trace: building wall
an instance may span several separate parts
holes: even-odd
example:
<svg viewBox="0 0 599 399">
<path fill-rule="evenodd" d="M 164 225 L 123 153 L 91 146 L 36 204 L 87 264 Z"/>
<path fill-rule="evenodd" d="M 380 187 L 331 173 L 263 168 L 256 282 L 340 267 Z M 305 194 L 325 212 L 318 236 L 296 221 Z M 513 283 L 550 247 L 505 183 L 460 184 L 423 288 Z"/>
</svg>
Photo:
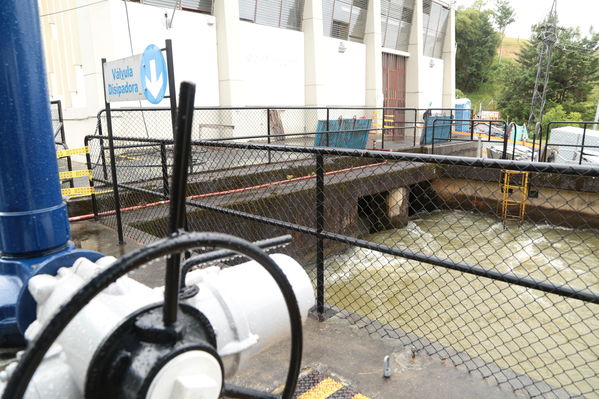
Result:
<svg viewBox="0 0 599 399">
<path fill-rule="evenodd" d="M 366 55 L 366 47 L 364 44 L 325 37 L 324 44 L 324 58 L 326 67 L 325 82 L 325 104 L 329 105 L 348 106 L 365 106 L 365 77 Z M 340 52 L 339 49 L 341 42 L 345 48 L 344 52 Z"/>
<path fill-rule="evenodd" d="M 381 0 L 369 0 L 368 27 L 364 43 L 333 38 L 321 33 L 322 29 L 295 31 L 240 21 L 235 0 L 215 0 L 215 13 L 228 12 L 227 17 L 177 10 L 169 29 L 167 20 L 173 15 L 170 9 L 119 0 L 108 0 L 66 12 L 59 12 L 82 5 L 78 0 L 41 0 L 41 15 L 52 14 L 41 17 L 48 65 L 48 77 L 52 98 L 64 101 L 68 146 L 81 146 L 85 135 L 94 133 L 96 113 L 104 107 L 102 75 L 100 61 L 102 57 L 112 60 L 141 53 L 150 42 L 162 47 L 167 37 L 173 40 L 176 86 L 184 79 L 197 84 L 196 106 L 214 106 L 230 104 L 245 106 L 301 106 L 305 105 L 382 106 L 382 69 L 367 59 L 381 55 Z M 431 67 L 431 58 L 424 56 L 422 26 L 413 21 L 408 52 L 401 52 L 408 58 L 406 107 L 439 107 L 452 105 L 455 35 L 446 35 L 442 59 L 435 58 Z M 211 132 L 220 135 L 253 135 L 265 133 L 266 112 L 254 115 L 249 110 L 226 114 L 215 112 L 205 117 L 213 123 L 236 126 L 232 129 Z M 312 130 L 318 119 L 324 119 L 322 112 L 306 112 L 300 117 L 297 112 L 281 111 L 280 116 L 285 130 Z M 315 21 L 322 25 L 322 0 L 308 0 L 304 9 L 304 23 Z M 422 20 L 423 0 L 414 0 L 414 18 Z M 113 107 L 140 107 L 140 102 L 114 103 Z M 233 68 L 224 68 L 223 60 L 235 60 Z M 335 111 L 351 118 L 356 111 Z M 235 28 L 222 35 L 224 25 Z M 228 54 L 218 65 L 220 52 Z M 318 93 L 313 96 L 312 87 L 318 87 Z M 320 77 L 312 77 L 315 67 Z M 205 133 L 212 129 L 197 127 Z M 454 29 L 453 19 L 447 29 Z M 160 106 L 169 106 L 166 99 Z M 151 106 L 142 100 L 141 106 Z"/>
<path fill-rule="evenodd" d="M 262 106 L 277 105 L 304 106 L 304 34 L 301 32 L 260 25 L 248 22 L 240 22 L 240 37 L 241 63 L 245 84 L 247 106 Z"/>
<path fill-rule="evenodd" d="M 423 57 L 425 73 L 427 77 L 423 82 L 423 104 L 425 108 L 441 108 L 443 105 L 443 94 L 442 90 L 444 78 L 444 61 L 441 59 L 429 57 Z"/>
</svg>

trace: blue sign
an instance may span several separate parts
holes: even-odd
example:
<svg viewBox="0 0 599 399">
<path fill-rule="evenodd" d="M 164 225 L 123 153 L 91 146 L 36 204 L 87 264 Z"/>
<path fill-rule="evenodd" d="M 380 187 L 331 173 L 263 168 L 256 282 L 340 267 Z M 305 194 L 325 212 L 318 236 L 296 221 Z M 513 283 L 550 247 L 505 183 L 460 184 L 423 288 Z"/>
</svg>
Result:
<svg viewBox="0 0 599 399">
<path fill-rule="evenodd" d="M 144 51 L 141 58 L 140 75 L 141 84 L 145 98 L 150 102 L 157 105 L 164 97 L 168 80 L 166 63 L 160 49 L 156 46 L 152 44 L 147 47 Z"/>
</svg>

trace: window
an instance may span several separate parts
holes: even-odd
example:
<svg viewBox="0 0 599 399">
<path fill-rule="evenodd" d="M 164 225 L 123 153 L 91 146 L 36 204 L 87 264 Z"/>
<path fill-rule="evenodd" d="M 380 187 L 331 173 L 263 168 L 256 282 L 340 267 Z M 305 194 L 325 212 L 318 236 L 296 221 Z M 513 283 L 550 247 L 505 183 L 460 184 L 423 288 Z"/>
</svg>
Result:
<svg viewBox="0 0 599 399">
<path fill-rule="evenodd" d="M 437 58 L 441 58 L 442 54 L 443 44 L 445 38 L 445 34 L 449 13 L 449 9 L 429 0 L 424 0 L 423 5 L 423 12 L 424 10 L 423 21 L 424 55 L 427 56 Z"/>
<path fill-rule="evenodd" d="M 363 42 L 368 8 L 368 0 L 323 0 L 323 22 L 324 34 L 330 37 L 358 42 Z"/>
<path fill-rule="evenodd" d="M 213 0 L 141 0 L 141 3 L 165 8 L 175 9 L 188 11 L 192 11 L 209 14 L 213 13 Z"/>
<path fill-rule="evenodd" d="M 414 0 L 381 0 L 381 21 L 382 27 L 381 31 L 382 39 L 382 46 L 388 48 L 405 51 L 408 51 L 409 37 L 413 14 Z"/>
<path fill-rule="evenodd" d="M 240 19 L 262 25 L 294 30 L 302 30 L 302 24 L 304 0 L 239 0 Z"/>
</svg>

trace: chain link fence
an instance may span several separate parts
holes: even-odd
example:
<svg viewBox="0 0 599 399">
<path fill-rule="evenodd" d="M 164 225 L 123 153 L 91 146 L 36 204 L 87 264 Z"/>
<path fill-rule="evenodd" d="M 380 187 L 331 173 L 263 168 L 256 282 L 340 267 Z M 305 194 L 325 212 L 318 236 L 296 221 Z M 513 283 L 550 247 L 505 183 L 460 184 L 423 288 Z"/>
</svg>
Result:
<svg viewBox="0 0 599 399">
<path fill-rule="evenodd" d="M 546 164 L 407 153 L 266 144 L 249 140 L 212 141 L 195 138 L 187 196 L 187 224 L 189 230 L 226 232 L 253 241 L 290 233 L 294 241 L 283 250 L 303 263 L 312 277 L 319 297 L 316 312 L 322 317 L 343 317 L 376 336 L 393 339 L 423 354 L 435 356 L 526 397 L 599 397 L 599 271 L 599 167 Z M 173 142 L 169 139 L 114 137 L 115 160 L 110 162 L 107 138 L 95 136 L 87 138 L 97 192 L 113 189 L 110 166 L 115 164 L 125 236 L 145 245 L 167 234 L 168 198 Z M 96 211 L 102 222 L 116 228 L 114 196 L 111 192 L 94 196 Z M 470 143 L 462 143 L 466 152 Z"/>
<path fill-rule="evenodd" d="M 409 108 L 316 107 L 286 107 L 258 108 L 247 107 L 243 108 L 195 108 L 192 132 L 192 140 L 230 140 L 241 139 L 245 141 L 297 145 L 314 145 L 317 133 L 329 131 L 341 130 L 341 119 L 344 131 L 358 130 L 368 130 L 369 136 L 365 147 L 371 149 L 396 149 L 416 145 L 423 125 L 422 113 L 428 111 Z M 160 139 L 173 139 L 173 122 L 170 108 L 117 108 L 111 110 L 112 131 L 115 136 Z M 107 135 L 106 113 L 103 109 L 98 115 L 98 134 Z M 369 122 L 354 130 L 355 122 L 361 120 Z"/>
</svg>

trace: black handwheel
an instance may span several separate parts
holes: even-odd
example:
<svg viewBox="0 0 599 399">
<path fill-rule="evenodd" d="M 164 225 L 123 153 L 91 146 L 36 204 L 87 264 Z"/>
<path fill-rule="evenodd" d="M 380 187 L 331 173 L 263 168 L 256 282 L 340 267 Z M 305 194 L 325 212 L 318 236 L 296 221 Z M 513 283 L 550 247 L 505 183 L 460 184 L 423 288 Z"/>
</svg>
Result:
<svg viewBox="0 0 599 399">
<path fill-rule="evenodd" d="M 2 399 L 19 399 L 23 398 L 30 380 L 50 347 L 68 324 L 87 303 L 112 283 L 129 272 L 159 257 L 177 254 L 200 247 L 212 247 L 230 249 L 258 262 L 272 276 L 284 297 L 290 319 L 291 335 L 291 355 L 284 389 L 281 395 L 275 395 L 268 393 L 225 384 L 223 396 L 233 398 L 249 398 L 258 399 L 269 398 L 291 399 L 295 389 L 301 364 L 302 344 L 302 327 L 300 310 L 293 290 L 285 275 L 275 262 L 263 251 L 254 244 L 234 236 L 217 233 L 183 232 L 176 236 L 163 239 L 125 255 L 83 287 L 72 297 L 70 301 L 61 307 L 55 316 L 29 346 L 19 362 L 2 395 Z M 165 299 L 168 290 L 165 286 Z M 178 286 L 169 288 L 178 290 Z"/>
</svg>

